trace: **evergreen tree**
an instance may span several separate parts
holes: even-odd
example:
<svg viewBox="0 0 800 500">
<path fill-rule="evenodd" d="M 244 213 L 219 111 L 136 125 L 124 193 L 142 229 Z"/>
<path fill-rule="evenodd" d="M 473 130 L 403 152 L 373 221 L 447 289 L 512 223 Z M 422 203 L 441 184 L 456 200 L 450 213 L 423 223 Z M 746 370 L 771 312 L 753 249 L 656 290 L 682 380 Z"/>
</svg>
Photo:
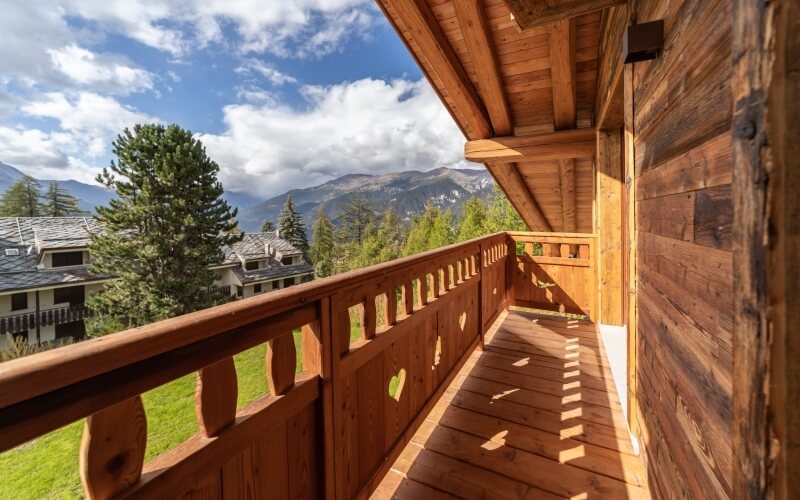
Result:
<svg viewBox="0 0 800 500">
<path fill-rule="evenodd" d="M 440 211 L 436 218 L 432 227 L 427 249 L 428 250 L 443 247 L 451 244 L 455 242 L 456 230 L 452 213 L 449 209 L 444 211 Z"/>
<path fill-rule="evenodd" d="M 316 277 L 320 278 L 330 276 L 334 273 L 334 261 L 335 243 L 333 226 L 330 220 L 325 213 L 323 205 L 321 205 L 318 210 L 317 216 L 313 226 L 313 232 L 312 239 L 309 251 L 309 256 L 314 265 Z"/>
<path fill-rule="evenodd" d="M 460 221 L 456 241 L 463 241 L 478 237 L 487 234 L 487 211 L 485 203 L 476 197 L 469 198 L 464 206 L 464 213 Z"/>
<path fill-rule="evenodd" d="M 429 249 L 431 236 L 434 224 L 439 215 L 439 210 L 432 204 L 428 202 L 424 212 L 420 215 L 414 217 L 409 231 L 404 250 L 404 255 L 411 255 L 422 252 Z"/>
<path fill-rule="evenodd" d="M 346 243 L 354 243 L 360 245 L 363 241 L 367 226 L 375 220 L 375 213 L 371 204 L 363 194 L 356 193 L 340 209 L 338 216 L 340 227 L 340 239 Z"/>
<path fill-rule="evenodd" d="M 223 260 L 222 248 L 242 239 L 233 234 L 236 212 L 221 197 L 223 189 L 218 179 L 219 166 L 208 157 L 202 144 L 190 132 L 175 125 L 168 126 L 149 124 L 124 130 L 113 143 L 113 152 L 117 158 L 98 177 L 98 181 L 116 192 L 108 207 L 98 207 L 98 220 L 105 225 L 105 231 L 91 240 L 92 272 L 117 277 L 106 284 L 104 291 L 91 296 L 88 303 L 95 312 L 95 334 L 132 327 L 204 308 L 221 299 L 206 292 L 215 280 L 215 273 L 208 267 Z"/>
<path fill-rule="evenodd" d="M 261 228 L 261 232 L 264 233 L 274 233 L 275 231 L 275 226 L 273 221 L 268 219 L 265 219 L 262 224 Z"/>
<path fill-rule="evenodd" d="M 486 217 L 487 221 L 487 233 L 492 233 L 502 231 L 528 231 L 527 226 L 521 218 L 513 206 L 499 187 L 495 185 L 489 199 Z"/>
<path fill-rule="evenodd" d="M 9 187 L 5 193 L 0 198 L 0 216 L 13 217 L 36 217 L 41 215 L 40 192 L 38 182 L 32 177 L 25 175 Z"/>
<path fill-rule="evenodd" d="M 367 226 L 364 239 L 359 252 L 351 264 L 351 268 L 363 267 L 396 259 L 402 255 L 405 242 L 405 236 L 404 225 L 391 205 L 384 213 L 379 227 L 375 227 L 373 223 Z"/>
<path fill-rule="evenodd" d="M 78 205 L 78 200 L 65 189 L 61 188 L 57 181 L 51 181 L 44 196 L 44 202 L 41 207 L 42 216 L 59 217 L 66 217 L 80 215 L 84 213 Z"/>
<path fill-rule="evenodd" d="M 305 227 L 302 221 L 302 218 L 296 208 L 290 193 L 285 202 L 279 217 L 278 226 L 279 237 L 286 240 L 302 252 L 307 259 L 309 247 Z"/>
</svg>

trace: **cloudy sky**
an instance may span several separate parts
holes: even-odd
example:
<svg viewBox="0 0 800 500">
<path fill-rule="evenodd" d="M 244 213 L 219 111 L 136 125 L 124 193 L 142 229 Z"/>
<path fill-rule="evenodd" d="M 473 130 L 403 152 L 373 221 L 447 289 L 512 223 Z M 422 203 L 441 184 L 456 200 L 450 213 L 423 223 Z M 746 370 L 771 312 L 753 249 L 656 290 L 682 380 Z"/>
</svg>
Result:
<svg viewBox="0 0 800 500">
<path fill-rule="evenodd" d="M 0 160 L 39 178 L 74 179 L 89 182 L 111 159 L 111 142 L 124 127 L 146 122 L 176 123 L 195 132 L 222 169 L 221 178 L 226 189 L 267 197 L 292 188 L 317 184 L 347 173 L 371 173 L 450 166 L 462 167 L 463 137 L 372 0 L 0 0 Z"/>
</svg>

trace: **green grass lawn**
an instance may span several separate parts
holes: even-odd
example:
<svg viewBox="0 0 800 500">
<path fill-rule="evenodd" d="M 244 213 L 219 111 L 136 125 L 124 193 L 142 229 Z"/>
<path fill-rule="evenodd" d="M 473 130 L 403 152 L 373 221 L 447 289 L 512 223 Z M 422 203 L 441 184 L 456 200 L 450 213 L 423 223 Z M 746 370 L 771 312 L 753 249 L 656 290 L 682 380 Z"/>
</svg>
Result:
<svg viewBox="0 0 800 500">
<path fill-rule="evenodd" d="M 0 499 L 79 498 L 83 497 L 78 470 L 78 458 L 84 420 L 69 425 L 0 455 Z M 194 403 L 196 374 L 192 373 L 142 395 L 148 422 L 148 433 L 146 461 L 171 448 L 198 432 Z M 268 393 L 265 362 L 266 345 L 260 345 L 234 356 L 238 380 L 238 407 L 241 408 L 261 396 Z M 295 340 L 298 347 L 297 369 L 302 371 L 299 329 L 295 334 Z"/>
<path fill-rule="evenodd" d="M 78 469 L 79 450 L 84 421 L 80 420 L 0 455 L 0 499 L 83 498 Z M 198 432 L 194 403 L 196 374 L 192 373 L 142 395 L 148 422 L 146 461 L 170 449 Z M 268 393 L 265 362 L 266 344 L 257 346 L 234 357 L 238 381 L 238 409 Z M 293 332 L 297 349 L 297 372 L 302 371 L 300 329 Z M 351 339 L 360 336 L 360 327 L 355 321 L 351 328 Z"/>
</svg>

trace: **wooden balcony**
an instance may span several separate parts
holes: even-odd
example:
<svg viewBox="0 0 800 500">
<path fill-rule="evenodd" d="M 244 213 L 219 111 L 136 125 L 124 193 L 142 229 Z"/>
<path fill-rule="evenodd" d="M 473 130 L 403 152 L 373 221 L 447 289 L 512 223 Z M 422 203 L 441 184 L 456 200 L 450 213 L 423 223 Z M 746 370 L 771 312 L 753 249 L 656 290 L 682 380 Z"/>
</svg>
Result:
<svg viewBox="0 0 800 500">
<path fill-rule="evenodd" d="M 88 416 L 77 462 L 87 497 L 168 498 L 345 498 L 394 495 L 417 499 L 420 491 L 469 497 L 487 487 L 486 497 L 599 496 L 606 498 L 647 497 L 639 459 L 634 456 L 601 342 L 591 322 L 543 320 L 508 310 L 509 303 L 593 315 L 596 306 L 595 239 L 590 235 L 499 233 L 441 249 L 194 313 L 0 365 L 0 452 Z M 140 394 L 197 371 L 196 410 L 200 433 L 144 464 L 148 422 Z M 266 368 L 269 393 L 237 412 L 237 376 L 232 355 L 266 342 Z M 296 346 L 292 334 L 300 329 L 302 342 Z M 303 370 L 296 375 L 298 347 Z"/>
</svg>

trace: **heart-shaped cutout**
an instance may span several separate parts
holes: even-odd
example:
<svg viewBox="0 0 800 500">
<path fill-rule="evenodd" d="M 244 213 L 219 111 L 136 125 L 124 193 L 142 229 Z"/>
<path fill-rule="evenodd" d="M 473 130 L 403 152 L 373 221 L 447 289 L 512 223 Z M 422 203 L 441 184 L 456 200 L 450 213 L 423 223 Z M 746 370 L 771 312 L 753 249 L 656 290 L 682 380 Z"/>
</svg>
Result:
<svg viewBox="0 0 800 500">
<path fill-rule="evenodd" d="M 466 312 L 462 312 L 459 318 L 459 325 L 462 332 L 464 331 L 466 323 L 467 316 Z"/>
<path fill-rule="evenodd" d="M 406 370 L 401 368 L 397 375 L 393 376 L 389 381 L 388 393 L 390 397 L 399 402 L 405 384 L 406 376 Z"/>
</svg>

